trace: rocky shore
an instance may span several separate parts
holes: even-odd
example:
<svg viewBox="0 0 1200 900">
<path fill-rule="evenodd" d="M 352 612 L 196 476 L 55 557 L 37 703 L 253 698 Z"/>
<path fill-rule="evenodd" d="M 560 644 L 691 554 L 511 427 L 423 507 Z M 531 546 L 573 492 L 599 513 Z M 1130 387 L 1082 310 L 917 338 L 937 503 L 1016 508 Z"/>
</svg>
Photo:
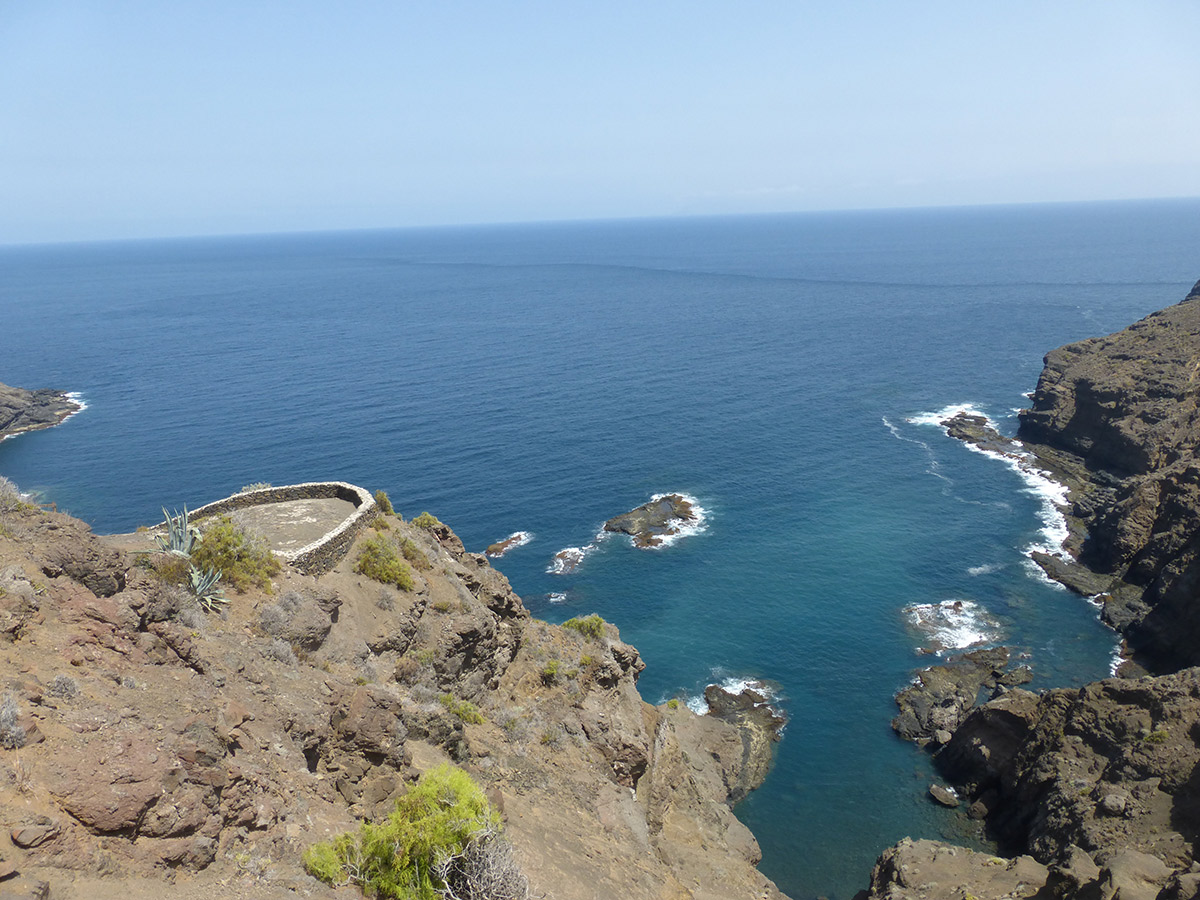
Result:
<svg viewBox="0 0 1200 900">
<path fill-rule="evenodd" d="M 1121 669 L 1128 676 L 1040 695 L 999 685 L 991 701 L 964 710 L 963 698 L 978 679 L 971 673 L 962 691 L 956 678 L 938 675 L 903 701 L 899 720 L 920 739 L 945 718 L 955 726 L 934 732 L 935 763 L 1007 858 L 928 841 L 904 841 L 881 856 L 862 899 L 1031 897 L 1168 900 L 1200 897 L 1200 667 L 1200 593 L 1200 414 L 1196 379 L 1200 368 L 1200 282 L 1180 304 L 1153 314 L 1117 334 L 1072 344 L 1049 353 L 1029 410 L 1022 413 L 1017 441 L 997 434 L 981 416 L 960 415 L 943 423 L 950 434 L 983 450 L 1035 468 L 1067 487 L 1067 536 L 1062 553 L 1037 553 L 1033 557 L 1052 578 L 1102 604 L 1103 621 L 1122 632 L 1135 663 Z"/>
<path fill-rule="evenodd" d="M 29 390 L 0 384 L 0 440 L 21 433 L 55 426 L 71 415 L 82 410 L 82 404 L 64 392 L 50 389 Z"/>
<path fill-rule="evenodd" d="M 130 554 L 70 517 L 13 501 L 0 509 L 0 898 L 209 900 L 353 897 L 356 889 L 329 887 L 305 874 L 300 859 L 306 847 L 386 814 L 418 775 L 447 760 L 469 772 L 503 814 L 506 834 L 536 898 L 783 898 L 757 868 L 759 846 L 730 809 L 766 772 L 739 725 L 674 704 L 653 706 L 642 701 L 635 685 L 645 663 L 610 623 L 582 632 L 534 620 L 503 576 L 439 522 L 423 527 L 391 515 L 369 531 L 402 543 L 414 573 L 410 590 L 385 586 L 353 571 L 354 548 L 334 570 L 317 578 L 284 568 L 269 591 L 228 592 L 226 614 L 206 613 L 162 580 L 149 554 Z"/>
</svg>

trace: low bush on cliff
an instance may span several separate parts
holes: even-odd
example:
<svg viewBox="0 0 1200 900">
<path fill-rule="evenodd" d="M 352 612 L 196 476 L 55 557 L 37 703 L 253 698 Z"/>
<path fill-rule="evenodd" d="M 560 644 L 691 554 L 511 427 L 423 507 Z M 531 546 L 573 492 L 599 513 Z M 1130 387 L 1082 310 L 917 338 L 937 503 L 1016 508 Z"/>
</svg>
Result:
<svg viewBox="0 0 1200 900">
<path fill-rule="evenodd" d="M 443 523 L 429 512 L 425 511 L 412 520 L 411 524 L 417 527 L 427 529 L 442 527 Z"/>
<path fill-rule="evenodd" d="M 380 823 L 365 823 L 356 831 L 344 833 L 331 841 L 313 845 L 303 855 L 307 872 L 334 886 L 355 884 L 368 894 L 389 900 L 444 900 L 525 900 L 529 889 L 501 835 L 500 817 L 492 808 L 481 788 L 463 771 L 445 763 L 426 773 L 396 804 L 394 811 Z"/>
<path fill-rule="evenodd" d="M 0 476 L 0 512 L 9 512 L 15 510 L 22 505 L 21 493 L 15 484 L 10 480 L 4 476 Z"/>
<path fill-rule="evenodd" d="M 585 617 L 574 617 L 562 623 L 562 627 L 573 630 L 590 639 L 599 639 L 603 637 L 605 620 L 600 616 L 594 613 Z"/>
<path fill-rule="evenodd" d="M 404 591 L 412 591 L 414 584 L 411 568 L 401 559 L 394 543 L 381 533 L 366 538 L 362 543 L 353 570 L 381 583 L 395 585 Z"/>
<path fill-rule="evenodd" d="M 394 509 L 386 492 L 381 489 L 374 492 L 374 499 L 379 510 L 385 515 L 394 515 Z"/>
<path fill-rule="evenodd" d="M 277 558 L 271 551 L 262 537 L 252 535 L 227 516 L 223 515 L 203 529 L 201 536 L 191 554 L 192 562 L 198 570 L 219 572 L 222 580 L 239 592 L 243 592 L 253 584 L 269 591 L 272 577 L 280 572 L 281 567 Z"/>
<path fill-rule="evenodd" d="M 429 570 L 432 566 L 427 555 L 411 538 L 406 537 L 401 539 L 400 544 L 400 548 L 404 558 L 418 569 L 423 570 Z"/>
</svg>

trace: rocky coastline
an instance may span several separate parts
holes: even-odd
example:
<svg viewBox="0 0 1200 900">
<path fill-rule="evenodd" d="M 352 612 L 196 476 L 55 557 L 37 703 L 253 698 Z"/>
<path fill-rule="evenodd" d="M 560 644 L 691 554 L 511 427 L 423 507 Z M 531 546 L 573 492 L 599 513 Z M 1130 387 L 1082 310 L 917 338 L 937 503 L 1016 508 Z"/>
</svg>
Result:
<svg viewBox="0 0 1200 900">
<path fill-rule="evenodd" d="M 1051 351 L 1015 440 L 1003 437 L 981 417 L 963 413 L 942 422 L 951 436 L 1046 474 L 1067 488 L 1067 536 L 1061 552 L 1034 552 L 1033 557 L 1050 577 L 1100 604 L 1102 620 L 1123 634 L 1129 658 L 1118 677 L 1072 689 L 1035 694 L 998 683 L 989 702 L 964 708 L 963 698 L 978 679 L 973 669 L 965 681 L 939 672 L 931 689 L 903 699 L 899 721 L 935 751 L 935 764 L 1006 858 L 931 841 L 904 841 L 883 853 L 860 900 L 1031 897 L 1172 900 L 1200 897 L 1200 538 L 1200 416 L 1197 374 L 1200 370 L 1200 286 L 1199 282 L 1180 304 L 1160 311 L 1113 335 L 1083 341 Z M 945 717 L 954 725 L 926 736 Z"/>
<path fill-rule="evenodd" d="M 332 888 L 304 873 L 305 848 L 386 814 L 418 775 L 447 760 L 469 772 L 503 814 L 506 836 L 535 896 L 585 900 L 605 898 L 785 898 L 757 868 L 759 845 L 730 808 L 766 774 L 762 754 L 749 754 L 746 728 L 677 704 L 644 703 L 635 686 L 645 663 L 610 623 L 578 631 L 532 619 L 506 579 L 441 523 L 384 516 L 357 541 L 381 534 L 404 545 L 414 575 L 410 588 L 382 585 L 354 571 L 355 548 L 333 570 L 315 577 L 284 567 L 269 590 L 228 591 L 225 615 L 206 613 L 159 575 L 153 551 L 128 552 L 128 541 L 95 535 L 77 519 L 10 498 L 0 512 L 0 898 L 139 900 L 168 895 L 188 900 L 358 897 L 355 888 Z"/>
<path fill-rule="evenodd" d="M 53 427 L 81 410 L 83 405 L 66 392 L 50 389 L 31 390 L 0 384 L 0 440 L 30 431 Z"/>
</svg>

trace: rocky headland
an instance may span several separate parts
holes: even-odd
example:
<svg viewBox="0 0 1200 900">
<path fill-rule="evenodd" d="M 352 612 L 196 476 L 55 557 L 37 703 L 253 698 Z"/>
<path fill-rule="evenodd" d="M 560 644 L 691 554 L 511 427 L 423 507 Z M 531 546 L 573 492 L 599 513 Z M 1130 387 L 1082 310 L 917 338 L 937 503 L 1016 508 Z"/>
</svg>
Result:
<svg viewBox="0 0 1200 900">
<path fill-rule="evenodd" d="M 82 409 L 82 404 L 64 392 L 50 389 L 31 390 L 0 384 L 0 440 L 24 432 L 52 427 Z"/>
<path fill-rule="evenodd" d="M 643 660 L 608 622 L 581 632 L 532 619 L 506 579 L 433 517 L 383 516 L 358 542 L 383 534 L 404 547 L 413 575 L 410 588 L 382 585 L 353 570 L 357 544 L 334 570 L 315 578 L 284 567 L 269 589 L 228 590 L 224 615 L 205 611 L 165 579 L 153 552 L 130 553 L 127 540 L 96 536 L 78 520 L 30 505 L 13 494 L 0 509 L 0 897 L 220 900 L 354 897 L 357 889 L 330 887 L 306 874 L 300 860 L 306 847 L 386 814 L 418 775 L 447 760 L 467 771 L 489 793 L 535 898 L 783 898 L 755 867 L 760 855 L 754 836 L 732 813 L 731 804 L 762 780 L 761 757 L 750 756 L 744 727 L 673 704 L 651 706 L 636 691 Z"/>
<path fill-rule="evenodd" d="M 983 450 L 1046 473 L 1067 488 L 1067 538 L 1061 551 L 1033 555 L 1049 576 L 1102 604 L 1102 619 L 1123 633 L 1136 665 L 1123 666 L 1124 677 L 1036 694 L 998 684 L 991 700 L 973 709 L 962 701 L 978 678 L 972 674 L 964 692 L 953 678 L 932 676 L 933 688 L 900 716 L 919 737 L 944 718 L 958 723 L 937 733 L 935 763 L 1006 857 L 997 857 L 934 841 L 904 841 L 881 856 L 863 898 L 989 898 L 1012 897 L 1177 900 L 1200 897 L 1200 667 L 1200 592 L 1200 413 L 1200 282 L 1180 304 L 1151 315 L 1117 334 L 1072 344 L 1049 353 L 1029 410 L 1023 411 L 1016 441 L 997 434 L 982 417 L 961 414 L 943 423 L 950 434 Z"/>
</svg>

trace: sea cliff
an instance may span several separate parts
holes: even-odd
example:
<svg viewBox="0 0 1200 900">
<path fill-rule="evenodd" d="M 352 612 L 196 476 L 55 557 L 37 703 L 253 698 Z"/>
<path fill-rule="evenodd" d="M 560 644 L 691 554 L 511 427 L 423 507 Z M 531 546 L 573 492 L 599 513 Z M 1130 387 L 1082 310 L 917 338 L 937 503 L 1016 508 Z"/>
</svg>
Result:
<svg viewBox="0 0 1200 900">
<path fill-rule="evenodd" d="M 1200 611 L 1200 409 L 1200 282 L 1180 304 L 1150 315 L 1121 332 L 1069 345 L 1050 352 L 1015 441 L 997 434 L 980 417 L 960 416 L 946 423 L 951 435 L 1045 471 L 1068 488 L 1068 536 L 1062 554 L 1038 553 L 1035 557 L 1049 575 L 1101 604 L 1103 620 L 1126 635 L 1129 661 L 1122 674 L 1156 673 L 1038 694 L 997 686 L 992 700 L 956 718 L 956 727 L 935 743 L 937 768 L 957 789 L 969 816 L 983 821 L 1004 858 L 930 841 L 905 841 L 881 855 L 864 898 L 1036 897 L 1171 900 L 1200 897 L 1200 668 Z"/>
</svg>

